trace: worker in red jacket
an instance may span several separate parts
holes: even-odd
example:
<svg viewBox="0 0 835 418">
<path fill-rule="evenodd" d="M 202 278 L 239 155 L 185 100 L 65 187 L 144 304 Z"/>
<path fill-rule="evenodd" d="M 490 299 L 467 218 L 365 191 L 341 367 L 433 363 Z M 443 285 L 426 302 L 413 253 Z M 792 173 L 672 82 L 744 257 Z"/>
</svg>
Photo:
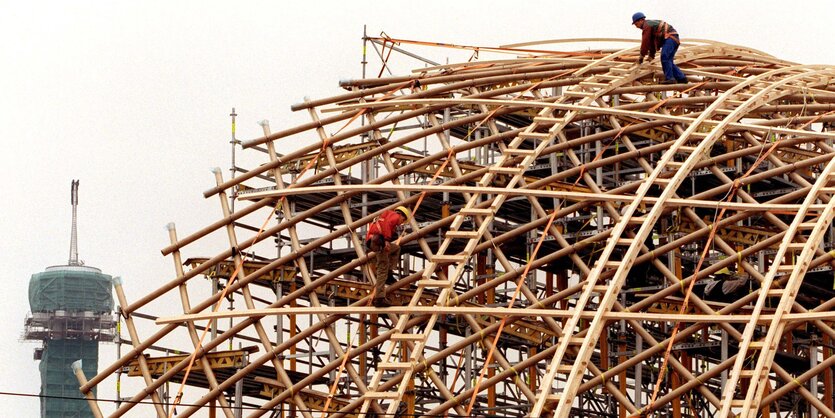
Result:
<svg viewBox="0 0 835 418">
<path fill-rule="evenodd" d="M 385 284 L 389 276 L 396 266 L 400 259 L 400 247 L 395 241 L 399 239 L 400 228 L 408 219 L 411 215 L 409 209 L 403 206 L 399 206 L 394 210 L 385 210 L 370 224 L 366 238 L 366 246 L 376 253 L 375 260 L 376 261 L 373 306 L 380 306 L 386 303 L 386 291 Z"/>
<path fill-rule="evenodd" d="M 680 44 L 679 35 L 671 25 L 661 20 L 647 20 L 645 15 L 641 12 L 636 12 L 632 17 L 633 25 L 637 28 L 642 30 L 642 38 L 640 56 L 638 60 L 638 64 L 643 63 L 645 56 L 648 56 L 650 62 L 654 59 L 656 51 L 661 49 L 661 65 L 666 79 L 661 84 L 687 83 L 688 79 L 680 69 L 674 62 L 674 57 Z"/>
</svg>

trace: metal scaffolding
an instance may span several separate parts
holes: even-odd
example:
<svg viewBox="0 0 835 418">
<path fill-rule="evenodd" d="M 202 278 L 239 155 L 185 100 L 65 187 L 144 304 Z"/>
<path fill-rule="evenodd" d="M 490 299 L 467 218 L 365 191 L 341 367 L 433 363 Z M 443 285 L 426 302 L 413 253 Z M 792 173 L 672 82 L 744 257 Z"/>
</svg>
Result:
<svg viewBox="0 0 835 418">
<path fill-rule="evenodd" d="M 85 395 L 110 376 L 127 368 L 140 387 L 112 414 L 119 417 L 153 399 L 157 415 L 199 416 L 399 416 L 616 417 L 662 415 L 675 418 L 780 415 L 833 417 L 833 245 L 835 104 L 834 67 L 797 65 L 748 48 L 709 41 L 683 41 L 676 60 L 690 80 L 689 84 L 659 85 L 660 65 L 634 65 L 638 48 L 632 40 L 588 40 L 575 52 L 556 50 L 571 40 L 482 48 L 434 44 L 504 56 L 441 66 L 431 61 L 409 75 L 342 80 L 343 94 L 293 105 L 292 110 L 309 113 L 310 122 L 273 133 L 265 121 L 261 138 L 231 142 L 262 161 L 255 169 L 233 168 L 231 180 L 215 170 L 216 184 L 203 195 L 220 201 L 220 219 L 181 239 L 170 225 L 170 245 L 161 251 L 174 259 L 174 279 L 130 303 L 118 283 L 116 291 L 132 349 L 80 387 Z M 414 214 L 401 241 L 403 258 L 389 286 L 396 300 L 391 307 L 371 307 L 373 254 L 363 245 L 365 229 L 383 210 L 407 205 Z M 159 300 L 178 300 L 180 312 L 156 312 L 156 333 L 140 336 L 133 321 L 139 310 Z M 420 59 L 406 47 L 426 43 L 365 36 L 383 62 L 380 75 L 394 55 Z M 227 239 L 211 257 L 181 259 L 194 243 L 217 243 L 218 232 Z M 162 338 L 184 342 L 177 356 L 148 356 Z M 188 284 L 211 278 L 211 296 L 199 299 Z M 175 396 L 158 394 L 164 384 L 188 385 Z"/>
</svg>

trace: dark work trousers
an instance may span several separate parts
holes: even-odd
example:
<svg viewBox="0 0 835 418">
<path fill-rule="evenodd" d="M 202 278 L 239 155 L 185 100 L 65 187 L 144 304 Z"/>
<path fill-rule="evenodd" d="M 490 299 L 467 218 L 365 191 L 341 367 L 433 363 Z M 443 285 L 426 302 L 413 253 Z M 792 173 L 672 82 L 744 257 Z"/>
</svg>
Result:
<svg viewBox="0 0 835 418">
<path fill-rule="evenodd" d="M 375 273 L 375 281 L 374 285 L 375 291 L 375 298 L 386 298 L 386 290 L 385 286 L 388 275 L 396 268 L 400 258 L 400 248 L 396 243 L 390 242 L 388 252 L 385 248 L 386 241 L 381 235 L 375 234 L 366 242 L 370 250 L 376 252 L 375 260 L 376 264 Z"/>
</svg>

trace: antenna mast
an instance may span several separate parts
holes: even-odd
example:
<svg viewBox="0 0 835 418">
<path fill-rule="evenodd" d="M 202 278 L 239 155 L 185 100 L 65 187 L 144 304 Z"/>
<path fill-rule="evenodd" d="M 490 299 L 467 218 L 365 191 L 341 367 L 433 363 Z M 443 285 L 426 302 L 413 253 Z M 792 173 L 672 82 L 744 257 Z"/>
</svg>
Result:
<svg viewBox="0 0 835 418">
<path fill-rule="evenodd" d="M 72 266 L 77 266 L 81 265 L 78 258 L 77 241 L 77 213 L 79 180 L 72 180 L 71 187 L 72 222 L 71 235 L 69 263 L 68 264 Z"/>
</svg>

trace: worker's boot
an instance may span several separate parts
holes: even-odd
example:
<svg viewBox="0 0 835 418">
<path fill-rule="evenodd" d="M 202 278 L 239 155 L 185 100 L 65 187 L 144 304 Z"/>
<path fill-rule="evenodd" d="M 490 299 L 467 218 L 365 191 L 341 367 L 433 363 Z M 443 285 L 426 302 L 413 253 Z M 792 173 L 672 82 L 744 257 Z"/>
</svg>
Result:
<svg viewBox="0 0 835 418">
<path fill-rule="evenodd" d="M 661 84 L 666 85 L 675 84 L 678 82 L 674 79 L 666 79 L 659 84 Z"/>
</svg>

